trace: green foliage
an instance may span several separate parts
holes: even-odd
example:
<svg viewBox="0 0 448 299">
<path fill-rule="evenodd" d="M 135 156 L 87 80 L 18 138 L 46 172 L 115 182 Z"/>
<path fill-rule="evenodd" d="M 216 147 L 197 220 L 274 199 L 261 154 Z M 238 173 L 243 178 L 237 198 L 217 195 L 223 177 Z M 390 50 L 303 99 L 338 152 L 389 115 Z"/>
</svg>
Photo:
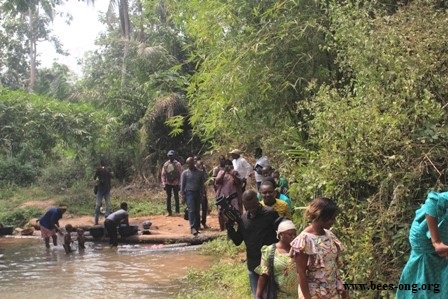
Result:
<svg viewBox="0 0 448 299">
<path fill-rule="evenodd" d="M 52 68 L 46 68 L 38 70 L 38 74 L 34 88 L 34 92 L 38 94 L 54 98 L 61 100 L 70 100 L 72 93 L 72 86 L 70 83 L 70 72 L 67 66 L 56 63 L 53 63 Z"/>
<path fill-rule="evenodd" d="M 0 3 L 0 8 L 2 15 L 0 22 L 1 33 L 0 34 L 0 51 L 2 54 L 0 57 L 0 71 L 2 83 L 11 88 L 15 89 L 20 88 L 32 91 L 36 80 L 36 68 L 39 63 L 37 49 L 39 41 L 47 41 L 53 44 L 58 53 L 62 53 L 58 38 L 51 34 L 50 24 L 57 13 L 55 8 L 64 2 L 61 0 L 38 0 L 34 1 L 20 0 L 15 1 L 5 0 Z"/>
<path fill-rule="evenodd" d="M 323 27 L 326 18 L 318 3 L 312 1 L 288 2 L 265 1 L 261 3 L 249 2 L 242 3 L 215 1 L 190 1 L 183 7 L 182 22 L 188 35 L 195 41 L 194 54 L 191 59 L 197 64 L 197 70 L 192 77 L 188 90 L 190 108 L 192 113 L 191 120 L 196 132 L 205 139 L 212 139 L 218 144 L 235 143 L 234 136 L 239 136 L 249 141 L 270 138 L 290 126 L 303 117 L 294 113 L 296 103 L 305 100 L 306 94 L 305 89 L 308 81 L 326 82 L 328 73 L 327 67 L 329 63 L 327 53 L 319 48 L 324 41 Z"/>
<path fill-rule="evenodd" d="M 223 236 L 218 238 L 204 244 L 201 249 L 201 252 L 211 255 L 215 255 L 219 257 L 222 256 L 235 256 L 239 254 L 245 253 L 245 248 L 244 243 L 240 246 L 235 246 L 232 241 L 228 240 L 226 236 Z"/>
<path fill-rule="evenodd" d="M 8 165 L 16 165 L 16 172 L 9 172 L 9 176 L 18 175 L 25 172 L 27 183 L 33 182 L 35 177 L 48 160 L 58 161 L 58 163 L 66 164 L 71 169 L 65 173 L 70 173 L 74 168 L 78 170 L 86 165 L 85 161 L 97 151 L 102 151 L 104 146 L 113 148 L 113 145 L 107 145 L 106 141 L 111 129 L 115 127 L 116 119 L 103 112 L 94 110 L 93 106 L 84 103 L 76 104 L 71 104 L 17 91 L 10 91 L 6 89 L 0 89 L 0 125 L 2 129 L 0 133 L 0 156 L 3 161 L 10 161 Z M 51 169 L 46 171 L 45 178 L 49 176 Z M 73 178 L 80 178 L 79 171 Z M 23 169 L 18 169 L 18 164 Z M 52 165 L 56 162 L 47 164 Z"/>
<path fill-rule="evenodd" d="M 32 207 L 25 207 L 23 208 L 15 209 L 15 210 L 11 212 L 3 210 L 0 213 L 0 222 L 4 225 L 8 225 L 16 227 L 21 227 L 28 223 L 29 219 L 33 218 L 37 218 L 41 216 L 41 212 L 39 209 Z"/>
<path fill-rule="evenodd" d="M 65 192 L 61 194 L 61 198 L 57 204 L 66 205 L 68 208 L 68 213 L 75 215 L 93 215 L 94 210 L 96 201 L 96 197 L 93 192 L 93 188 L 86 188 L 84 184 L 80 184 L 72 187 L 69 192 Z"/>
<path fill-rule="evenodd" d="M 189 112 L 184 99 L 181 94 L 171 94 L 161 98 L 158 98 L 155 106 L 148 109 L 143 121 L 142 133 L 141 137 L 142 149 L 141 156 L 144 160 L 140 172 L 144 174 L 149 168 L 151 174 L 157 176 L 160 170 L 159 168 L 166 159 L 166 154 L 169 149 L 176 149 L 178 159 L 182 160 L 191 155 L 198 154 L 202 145 L 199 139 L 192 135 L 192 128 L 188 121 Z"/>
<path fill-rule="evenodd" d="M 166 210 L 166 206 L 165 197 L 155 198 L 149 198 L 144 197 L 140 198 L 132 199 L 132 203 L 129 204 L 129 213 L 136 217 L 141 216 L 158 215 L 163 214 Z M 129 198 L 125 198 L 121 199 L 116 199 L 117 202 L 125 201 L 129 201 Z"/>
<path fill-rule="evenodd" d="M 186 278 L 185 286 L 179 298 L 200 298 L 204 299 L 209 298 L 242 298 L 251 298 L 251 296 L 247 272 L 247 267 L 244 262 L 238 263 L 220 260 L 219 262 L 214 264 L 211 268 L 205 271 L 200 271 L 190 270 Z"/>
<path fill-rule="evenodd" d="M 30 163 L 23 164 L 19 159 L 13 158 L 7 158 L 4 160 L 0 158 L 0 187 L 9 184 L 14 184 L 20 186 L 26 186 L 34 182 L 40 171 L 37 169 Z"/>
<path fill-rule="evenodd" d="M 11 183 L 32 182 L 28 174 L 38 173 L 45 164 L 50 166 L 41 179 L 60 189 L 69 187 L 78 194 L 57 201 L 69 203 L 78 213 L 92 213 L 93 195 L 85 180 L 91 179 L 94 164 L 105 156 L 117 175 L 117 183 L 129 181 L 139 176 L 146 179 L 148 171 L 156 177 L 168 149 L 174 148 L 182 157 L 208 149 L 224 151 L 235 145 L 249 152 L 254 146 L 262 146 L 271 161 L 290 180 L 292 197 L 296 206 L 303 207 L 315 196 L 334 197 L 342 211 L 334 228 L 346 247 L 344 275 L 347 282 L 396 281 L 409 253 L 408 229 L 416 208 L 423 200 L 429 190 L 445 189 L 447 185 L 448 149 L 447 139 L 448 55 L 447 14 L 443 1 L 436 0 L 403 2 L 386 0 L 339 2 L 293 1 L 146 1 L 129 16 L 135 29 L 124 46 L 118 19 L 110 19 L 108 32 L 99 38 L 100 50 L 90 54 L 85 65 L 86 77 L 78 84 L 80 104 L 76 105 L 32 95 L 4 90 L 0 90 L 0 154 L 2 167 L 9 169 L 8 176 L 24 173 L 23 177 L 8 178 L 3 193 L 9 198 Z M 249 295 L 244 265 L 219 263 L 220 269 L 214 268 L 204 274 L 191 274 L 191 281 L 204 281 L 208 288 L 187 291 L 189 298 L 238 298 Z M 24 86 L 23 74 L 28 70 L 22 59 L 27 53 L 23 40 L 12 38 L 0 61 L 0 66 L 17 64 L 15 69 L 0 69 L 3 84 L 17 87 Z M 163 212 L 163 198 L 137 200 L 130 207 L 132 214 L 141 215 Z M 232 256 L 240 254 L 243 248 L 231 246 L 224 239 L 205 245 L 205 250 Z M 16 30 L 23 36 L 26 28 L 11 21 L 3 22 L 7 31 L 0 30 L 0 49 L 5 49 L 7 33 Z M 294 216 L 300 227 L 305 225 L 300 209 Z M 55 161 L 71 169 L 65 173 L 48 161 Z M 217 284 L 223 285 L 223 293 L 215 294 Z M 50 87 L 44 79 L 41 87 L 45 92 Z M 128 199 L 119 195 L 112 202 Z"/>
<path fill-rule="evenodd" d="M 86 169 L 84 165 L 78 161 L 67 159 L 61 160 L 55 160 L 47 165 L 42 172 L 42 174 L 39 178 L 39 185 L 47 188 L 53 192 L 57 193 L 68 189 L 72 187 L 76 184 L 81 180 L 87 178 Z"/>
<path fill-rule="evenodd" d="M 407 238 L 408 229 L 416 208 L 424 199 L 428 190 L 446 187 L 444 170 L 447 166 L 447 133 L 445 126 L 447 118 L 444 109 L 447 94 L 445 68 L 448 58 L 446 48 L 447 36 L 444 28 L 448 25 L 445 12 L 435 10 L 425 2 L 417 1 L 399 10 L 397 15 L 369 18 L 369 8 L 352 3 L 346 5 L 334 3 L 331 8 L 332 31 L 331 50 L 337 53 L 337 62 L 340 67 L 340 81 L 322 86 L 313 101 L 298 108 L 304 111 L 313 111 L 313 118 L 308 121 L 308 163 L 296 169 L 296 176 L 300 179 L 292 188 L 306 198 L 324 195 L 334 197 L 342 209 L 338 224 L 341 237 L 347 245 L 347 260 L 346 273 L 348 281 L 397 281 L 409 249 Z"/>
</svg>

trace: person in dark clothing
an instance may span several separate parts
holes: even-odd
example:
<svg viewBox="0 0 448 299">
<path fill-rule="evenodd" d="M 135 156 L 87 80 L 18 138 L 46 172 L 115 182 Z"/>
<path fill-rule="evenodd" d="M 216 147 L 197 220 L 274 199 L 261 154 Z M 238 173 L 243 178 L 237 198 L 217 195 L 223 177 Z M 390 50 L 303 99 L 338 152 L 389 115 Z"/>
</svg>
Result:
<svg viewBox="0 0 448 299">
<path fill-rule="evenodd" d="M 203 172 L 204 178 L 204 183 L 203 190 L 204 188 L 201 198 L 201 223 L 204 229 L 207 229 L 211 227 L 206 224 L 207 216 L 211 212 L 209 206 L 208 202 L 208 198 L 206 182 L 208 181 L 208 177 L 207 170 L 202 160 L 197 156 L 195 156 L 194 159 L 196 164 L 195 165 L 197 169 Z"/>
<path fill-rule="evenodd" d="M 67 209 L 65 206 L 50 208 L 39 220 L 39 224 L 41 232 L 41 235 L 44 240 L 46 248 L 50 248 L 50 237 L 52 238 L 54 246 L 57 246 L 57 237 L 56 232 L 60 232 L 59 225 L 59 221 Z"/>
<path fill-rule="evenodd" d="M 199 233 L 200 225 L 200 205 L 204 190 L 204 186 L 205 180 L 204 172 L 196 168 L 194 158 L 189 156 L 186 161 L 188 168 L 182 172 L 181 179 L 181 185 L 180 189 L 182 196 L 182 203 L 187 203 L 188 213 L 188 218 L 190 226 L 191 232 L 195 237 Z"/>
<path fill-rule="evenodd" d="M 176 160 L 175 156 L 176 154 L 174 150 L 169 150 L 167 154 L 168 160 L 164 164 L 162 168 L 161 175 L 161 182 L 164 189 L 166 193 L 166 200 L 167 216 L 172 216 L 172 208 L 171 199 L 174 195 L 175 207 L 175 213 L 179 214 L 180 210 L 179 201 L 180 178 L 182 171 L 182 167 L 180 162 Z"/>
<path fill-rule="evenodd" d="M 106 218 L 111 212 L 110 196 L 111 184 L 111 180 L 114 175 L 110 168 L 107 167 L 105 161 L 101 159 L 100 166 L 96 170 L 94 176 L 95 183 L 97 184 L 96 199 L 95 212 L 95 216 L 94 220 L 96 225 L 98 225 L 99 217 L 100 213 L 100 209 L 102 205 L 102 201 L 104 197 L 106 207 L 105 216 Z"/>
<path fill-rule="evenodd" d="M 107 231 L 109 238 L 109 242 L 111 246 L 118 246 L 118 239 L 117 226 L 118 226 L 123 223 L 129 226 L 128 211 L 127 213 L 128 207 L 128 206 L 126 202 L 124 202 L 120 204 L 120 209 L 113 213 L 108 216 L 107 217 L 104 223 L 104 225 Z"/>
<path fill-rule="evenodd" d="M 270 245 L 277 242 L 276 233 L 276 226 L 275 222 L 279 216 L 275 210 L 269 207 L 262 206 L 258 200 L 256 191 L 248 190 L 243 193 L 242 199 L 245 210 L 241 217 L 240 223 L 237 223 L 237 228 L 236 232 L 233 223 L 228 222 L 226 225 L 228 236 L 233 242 L 237 246 L 244 242 L 246 247 L 247 266 L 252 293 L 255 297 L 259 275 L 253 270 L 260 264 L 261 258 L 261 249 L 263 245 Z"/>
</svg>

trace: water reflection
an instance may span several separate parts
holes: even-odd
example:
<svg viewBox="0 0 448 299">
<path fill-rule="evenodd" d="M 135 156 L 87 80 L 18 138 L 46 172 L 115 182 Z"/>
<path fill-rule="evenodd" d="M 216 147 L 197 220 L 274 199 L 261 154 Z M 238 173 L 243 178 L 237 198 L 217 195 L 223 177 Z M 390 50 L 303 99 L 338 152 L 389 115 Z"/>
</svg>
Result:
<svg viewBox="0 0 448 299">
<path fill-rule="evenodd" d="M 45 249 L 42 240 L 27 239 L 0 238 L 0 293 L 2 299 L 25 298 L 30 296 L 34 299 L 47 298 L 102 298 L 113 297 L 120 298 L 126 296 L 133 298 L 175 298 L 181 289 L 180 278 L 184 276 L 190 267 L 202 269 L 208 268 L 212 261 L 210 257 L 200 255 L 195 251 L 169 252 L 153 252 L 150 245 L 130 249 L 122 246 L 119 250 L 86 243 L 87 247 L 84 253 L 75 252 L 66 256 L 62 246 L 53 247 L 49 250 Z"/>
</svg>

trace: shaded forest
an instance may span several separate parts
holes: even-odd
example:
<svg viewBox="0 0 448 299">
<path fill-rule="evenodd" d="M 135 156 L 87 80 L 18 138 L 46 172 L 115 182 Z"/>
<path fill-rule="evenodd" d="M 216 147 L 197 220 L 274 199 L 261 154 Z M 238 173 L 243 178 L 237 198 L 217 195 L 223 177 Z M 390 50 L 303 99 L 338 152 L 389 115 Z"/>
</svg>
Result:
<svg viewBox="0 0 448 299">
<path fill-rule="evenodd" d="M 87 188 L 94 167 L 101 157 L 107 159 L 121 183 L 138 182 L 144 184 L 155 179 L 167 149 L 175 148 L 182 157 L 223 153 L 236 146 L 250 154 L 259 145 L 273 163 L 291 182 L 291 193 L 297 207 L 306 205 L 313 197 L 323 195 L 334 198 L 341 209 L 336 229 L 346 248 L 345 275 L 347 282 L 362 283 L 372 280 L 387 283 L 396 282 L 409 253 L 408 230 L 416 208 L 422 203 L 430 190 L 446 190 L 448 76 L 448 2 L 441 0 L 305 1 L 135 0 L 111 1 L 110 10 L 100 18 L 107 25 L 108 31 L 97 38 L 98 50 L 88 53 L 82 62 L 83 76 L 75 77 L 66 66 L 55 63 L 52 68 L 41 68 L 35 51 L 39 40 L 50 40 L 63 53 L 63 47 L 51 33 L 49 25 L 63 0 L 10 1 L 2 0 L 0 4 L 0 180 L 4 198 L 7 188 L 40 185 L 56 192 L 72 188 Z"/>
</svg>

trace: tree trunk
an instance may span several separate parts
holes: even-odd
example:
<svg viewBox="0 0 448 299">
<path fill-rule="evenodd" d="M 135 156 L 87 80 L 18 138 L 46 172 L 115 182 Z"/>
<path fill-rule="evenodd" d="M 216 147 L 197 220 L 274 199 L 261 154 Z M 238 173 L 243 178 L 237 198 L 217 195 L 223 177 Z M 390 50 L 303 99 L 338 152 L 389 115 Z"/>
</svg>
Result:
<svg viewBox="0 0 448 299">
<path fill-rule="evenodd" d="M 119 10 L 121 26 L 122 30 L 122 37 L 124 45 L 123 52 L 123 57 L 121 71 L 121 90 L 124 87 L 126 79 L 127 65 L 126 66 L 127 61 L 127 57 L 129 52 L 130 32 L 130 25 L 129 10 L 128 1 L 126 0 L 121 0 L 120 2 L 120 6 Z"/>
<path fill-rule="evenodd" d="M 33 27 L 36 7 L 34 7 L 34 11 L 32 6 L 31 5 L 28 9 L 29 19 L 29 50 L 30 68 L 28 86 L 28 92 L 32 92 L 34 88 L 34 86 L 36 79 L 36 46 L 37 44 L 36 37 L 34 33 L 34 29 Z"/>
</svg>

